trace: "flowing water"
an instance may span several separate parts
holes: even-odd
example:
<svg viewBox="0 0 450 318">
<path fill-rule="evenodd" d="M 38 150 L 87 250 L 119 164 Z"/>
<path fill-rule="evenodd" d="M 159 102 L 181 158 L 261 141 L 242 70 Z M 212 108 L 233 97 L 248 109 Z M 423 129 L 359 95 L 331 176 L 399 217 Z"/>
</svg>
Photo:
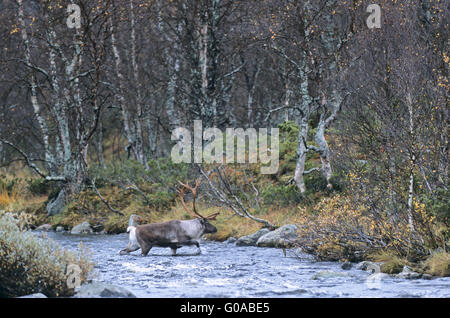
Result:
<svg viewBox="0 0 450 318">
<path fill-rule="evenodd" d="M 177 250 L 177 256 L 172 256 L 169 248 L 153 248 L 146 258 L 139 255 L 139 251 L 126 255 L 118 255 L 119 250 L 125 247 L 128 241 L 128 234 L 78 236 L 62 233 L 48 233 L 49 237 L 57 241 L 64 247 L 77 250 L 80 242 L 90 250 L 95 264 L 94 279 L 127 288 L 139 297 L 159 297 L 163 298 L 182 297 L 450 297 L 450 278 L 437 278 L 430 280 L 409 280 L 390 277 L 374 280 L 370 273 L 353 268 L 349 270 L 341 269 L 340 264 L 335 262 L 317 262 L 307 254 L 296 254 L 287 250 L 286 258 L 279 248 L 239 247 L 234 244 L 208 241 L 201 242 L 202 253 L 198 255 L 196 247 L 183 247 Z"/>
</svg>

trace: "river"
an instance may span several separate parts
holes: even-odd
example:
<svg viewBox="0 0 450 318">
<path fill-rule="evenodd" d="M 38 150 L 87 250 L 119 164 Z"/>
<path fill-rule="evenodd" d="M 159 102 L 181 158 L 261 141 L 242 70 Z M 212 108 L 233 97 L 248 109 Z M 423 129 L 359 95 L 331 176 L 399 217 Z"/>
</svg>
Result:
<svg viewBox="0 0 450 318">
<path fill-rule="evenodd" d="M 288 250 L 285 257 L 281 249 L 254 247 L 239 247 L 234 244 L 208 241 L 201 242 L 202 253 L 198 256 L 196 247 L 183 247 L 177 250 L 177 256 L 172 256 L 169 248 L 153 248 L 146 258 L 139 255 L 139 251 L 126 255 L 118 255 L 119 250 L 125 247 L 128 241 L 128 234 L 75 236 L 70 234 L 50 232 L 48 236 L 67 248 L 77 250 L 80 242 L 89 249 L 95 265 L 93 279 L 127 288 L 139 297 L 159 297 L 163 298 L 182 297 L 450 297 L 450 278 L 442 278 L 409 280 L 389 277 L 374 281 L 370 273 L 354 268 L 344 271 L 338 262 L 317 262 L 308 254 L 296 254 Z"/>
</svg>

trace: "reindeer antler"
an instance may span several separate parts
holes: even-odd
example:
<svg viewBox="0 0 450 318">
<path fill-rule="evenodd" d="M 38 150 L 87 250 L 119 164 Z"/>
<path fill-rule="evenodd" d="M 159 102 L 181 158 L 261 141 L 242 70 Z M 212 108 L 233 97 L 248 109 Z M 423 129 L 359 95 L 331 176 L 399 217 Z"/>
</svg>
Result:
<svg viewBox="0 0 450 318">
<path fill-rule="evenodd" d="M 186 189 L 190 190 L 192 192 L 193 196 L 193 213 L 203 219 L 212 220 L 214 220 L 216 217 L 220 212 L 217 212 L 210 215 L 206 217 L 203 216 L 197 211 L 195 203 L 197 196 L 197 190 L 201 183 L 201 179 L 197 179 L 195 186 L 192 188 L 190 185 L 182 183 L 181 181 L 178 181 L 183 187 L 180 192 L 180 199 L 182 204 L 184 208 L 187 212 L 192 214 L 192 212 L 187 206 L 184 200 L 183 196 Z"/>
</svg>

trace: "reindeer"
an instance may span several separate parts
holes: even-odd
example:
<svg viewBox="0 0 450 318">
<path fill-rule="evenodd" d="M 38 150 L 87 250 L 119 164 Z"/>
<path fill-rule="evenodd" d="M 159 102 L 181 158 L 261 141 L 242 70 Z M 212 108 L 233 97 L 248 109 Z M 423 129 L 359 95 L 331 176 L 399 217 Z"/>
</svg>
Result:
<svg viewBox="0 0 450 318">
<path fill-rule="evenodd" d="M 153 246 L 164 247 L 171 247 L 172 255 L 176 255 L 176 250 L 183 246 L 195 245 L 201 254 L 201 249 L 198 241 L 202 235 L 209 233 L 217 233 L 217 228 L 210 223 L 209 220 L 214 220 L 219 213 L 214 213 L 208 216 L 204 217 L 197 211 L 195 203 L 197 196 L 197 190 L 202 180 L 197 180 L 196 184 L 193 188 L 187 184 L 179 182 L 182 187 L 179 194 L 183 207 L 188 213 L 192 213 L 184 201 L 183 195 L 186 189 L 191 191 L 193 195 L 192 208 L 193 206 L 193 212 L 198 218 L 190 220 L 173 220 L 165 222 L 142 225 L 129 225 L 127 231 L 129 234 L 129 242 L 126 248 L 120 251 L 121 256 L 137 250 L 141 249 L 142 256 L 146 256 Z"/>
</svg>

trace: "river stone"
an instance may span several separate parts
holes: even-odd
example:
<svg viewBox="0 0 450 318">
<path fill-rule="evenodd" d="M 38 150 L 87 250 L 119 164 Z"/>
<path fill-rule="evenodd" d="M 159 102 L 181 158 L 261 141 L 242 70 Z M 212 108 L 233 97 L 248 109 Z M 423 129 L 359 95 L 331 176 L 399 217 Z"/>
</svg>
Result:
<svg viewBox="0 0 450 318">
<path fill-rule="evenodd" d="M 57 226 L 55 231 L 58 232 L 64 232 L 64 227 L 62 226 Z"/>
<path fill-rule="evenodd" d="M 281 227 L 262 236 L 257 240 L 256 245 L 260 247 L 291 247 L 295 245 L 295 243 L 298 239 L 298 227 L 293 224 L 289 224 Z"/>
<path fill-rule="evenodd" d="M 363 261 L 357 264 L 356 263 L 356 268 L 360 270 L 374 272 L 380 272 L 380 267 L 382 263 L 379 263 L 367 261 Z"/>
<path fill-rule="evenodd" d="M 342 269 L 345 270 L 350 270 L 352 267 L 352 263 L 348 262 L 344 262 L 341 266 Z"/>
<path fill-rule="evenodd" d="M 270 230 L 266 228 L 264 228 L 252 234 L 245 236 L 241 237 L 236 241 L 236 245 L 239 246 L 254 246 L 257 244 L 256 243 L 260 237 L 270 232 Z"/>
<path fill-rule="evenodd" d="M 100 282 L 94 282 L 86 284 L 80 286 L 75 289 L 75 293 L 74 297 L 77 298 L 137 298 L 134 294 L 128 290 L 122 287 L 104 283 Z"/>
<path fill-rule="evenodd" d="M 229 244 L 236 243 L 237 239 L 234 237 L 230 237 L 226 239 L 223 243 Z"/>
<path fill-rule="evenodd" d="M 82 234 L 92 234 L 93 232 L 93 231 L 90 225 L 86 220 L 85 222 L 84 222 L 73 227 L 70 233 L 73 234 L 77 235 Z"/>
<path fill-rule="evenodd" d="M 406 266 L 404 266 L 402 272 L 396 275 L 395 276 L 395 277 L 405 279 L 417 279 L 421 278 L 422 275 L 419 273 L 413 271 L 410 267 Z"/>
<path fill-rule="evenodd" d="M 37 231 L 44 231 L 46 232 L 51 231 L 52 227 L 50 224 L 43 224 L 41 225 L 34 230 Z"/>
<path fill-rule="evenodd" d="M 20 298 L 47 298 L 47 296 L 41 293 L 33 293 L 35 294 L 31 294 L 23 296 L 17 297 Z"/>
<path fill-rule="evenodd" d="M 99 224 L 94 225 L 92 226 L 92 230 L 96 233 L 102 233 L 102 232 L 104 229 L 104 225 L 99 223 Z"/>
<path fill-rule="evenodd" d="M 425 280 L 429 280 L 433 279 L 433 276 L 429 274 L 423 274 L 421 278 Z"/>
<path fill-rule="evenodd" d="M 66 195 L 65 190 L 61 190 L 58 194 L 59 195 L 55 198 L 49 201 L 46 207 L 47 215 L 52 216 L 61 213 L 65 205 L 66 201 Z"/>
</svg>

